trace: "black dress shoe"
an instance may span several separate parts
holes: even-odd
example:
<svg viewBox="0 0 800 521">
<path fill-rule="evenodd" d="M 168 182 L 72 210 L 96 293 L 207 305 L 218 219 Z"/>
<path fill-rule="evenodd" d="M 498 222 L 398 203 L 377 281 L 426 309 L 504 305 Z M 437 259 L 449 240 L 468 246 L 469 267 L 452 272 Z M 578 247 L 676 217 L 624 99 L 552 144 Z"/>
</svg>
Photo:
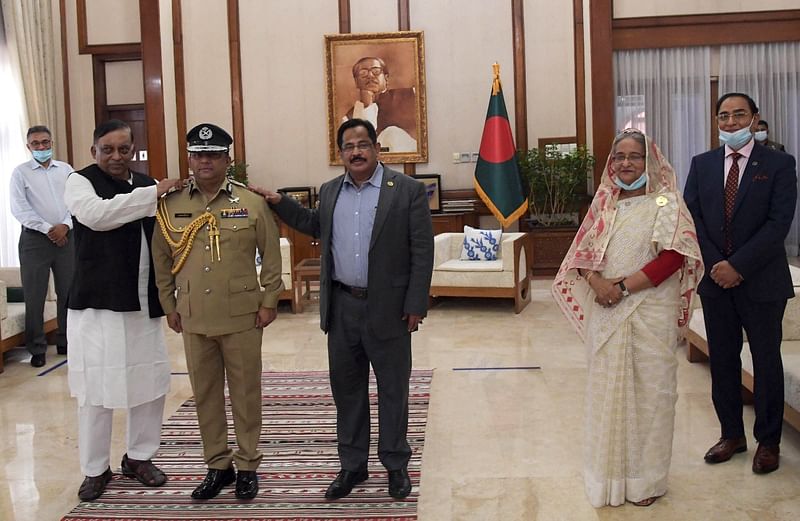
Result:
<svg viewBox="0 0 800 521">
<path fill-rule="evenodd" d="M 46 355 L 43 353 L 39 354 L 36 354 L 32 355 L 30 363 L 31 363 L 31 366 L 36 367 L 41 367 L 45 365 L 46 363 Z"/>
<path fill-rule="evenodd" d="M 106 488 L 107 484 L 111 481 L 113 474 L 109 467 L 105 472 L 98 476 L 91 477 L 86 476 L 79 489 L 78 496 L 83 501 L 92 501 L 100 497 Z"/>
<path fill-rule="evenodd" d="M 240 499 L 253 499 L 257 494 L 259 489 L 257 473 L 256 471 L 249 471 L 239 470 L 237 474 L 235 493 L 236 497 Z"/>
<path fill-rule="evenodd" d="M 223 487 L 232 483 L 236 480 L 236 474 L 232 466 L 225 470 L 213 469 L 209 469 L 204 481 L 191 493 L 192 498 L 202 500 L 210 499 L 218 495 Z"/>
<path fill-rule="evenodd" d="M 337 475 L 333 482 L 329 486 L 325 494 L 326 499 L 332 500 L 339 499 L 348 495 L 352 490 L 354 486 L 368 479 L 368 473 L 366 469 L 357 471 L 341 470 Z"/>
<path fill-rule="evenodd" d="M 67 346 L 57 346 L 57 354 L 60 355 L 66 355 L 68 350 L 67 351 Z"/>
<path fill-rule="evenodd" d="M 390 496 L 396 499 L 404 499 L 410 494 L 412 487 L 410 478 L 406 468 L 400 468 L 402 469 L 388 471 L 389 485 L 388 489 Z"/>
</svg>

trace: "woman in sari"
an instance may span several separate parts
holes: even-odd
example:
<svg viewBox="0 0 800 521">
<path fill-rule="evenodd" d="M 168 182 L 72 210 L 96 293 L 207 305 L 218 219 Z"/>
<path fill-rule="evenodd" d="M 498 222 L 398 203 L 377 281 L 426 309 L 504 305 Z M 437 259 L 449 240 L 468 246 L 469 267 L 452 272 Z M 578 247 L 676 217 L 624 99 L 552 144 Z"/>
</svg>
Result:
<svg viewBox="0 0 800 521">
<path fill-rule="evenodd" d="M 677 344 L 680 328 L 688 324 L 692 298 L 704 270 L 693 221 L 677 188 L 675 173 L 656 145 L 638 130 L 627 130 L 616 136 L 597 192 L 553 283 L 553 296 L 586 345 L 588 357 L 584 475 L 586 493 L 593 507 L 622 505 L 626 500 L 638 506 L 648 506 L 665 493 L 671 456 L 676 398 Z"/>
</svg>

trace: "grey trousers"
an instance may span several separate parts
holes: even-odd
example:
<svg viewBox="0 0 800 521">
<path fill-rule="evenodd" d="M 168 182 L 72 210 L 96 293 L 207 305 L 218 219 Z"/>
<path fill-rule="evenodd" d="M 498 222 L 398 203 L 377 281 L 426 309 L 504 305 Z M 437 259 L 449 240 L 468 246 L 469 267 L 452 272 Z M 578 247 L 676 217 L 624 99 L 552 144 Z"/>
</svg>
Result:
<svg viewBox="0 0 800 521">
<path fill-rule="evenodd" d="M 46 235 L 34 230 L 23 228 L 19 242 L 20 271 L 24 293 L 25 305 L 25 344 L 31 354 L 42 354 L 46 352 L 47 343 L 44 331 L 44 308 L 50 274 L 52 269 L 57 297 L 57 312 L 58 330 L 55 343 L 60 347 L 67 347 L 66 327 L 67 319 L 66 305 L 67 295 L 72 281 L 74 266 L 73 231 L 68 232 L 67 243 L 64 247 L 57 247 Z"/>
</svg>

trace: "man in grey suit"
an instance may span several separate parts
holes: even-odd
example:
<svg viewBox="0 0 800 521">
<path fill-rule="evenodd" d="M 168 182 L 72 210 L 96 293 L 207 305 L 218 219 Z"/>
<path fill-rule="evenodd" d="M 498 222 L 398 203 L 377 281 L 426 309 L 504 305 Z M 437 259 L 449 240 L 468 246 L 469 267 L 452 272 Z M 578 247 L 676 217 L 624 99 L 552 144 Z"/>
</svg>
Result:
<svg viewBox="0 0 800 521">
<path fill-rule="evenodd" d="M 349 494 L 355 485 L 368 479 L 367 465 L 370 439 L 370 418 L 368 388 L 369 369 L 371 364 L 378 383 L 379 432 L 378 455 L 389 475 L 389 494 L 398 500 L 407 497 L 412 487 L 406 466 L 412 454 L 407 440 L 409 380 L 411 368 L 411 336 L 426 315 L 433 263 L 433 235 L 429 207 L 423 184 L 378 162 L 379 146 L 375 129 L 367 120 L 351 119 L 341 125 L 337 134 L 337 144 L 347 172 L 321 185 L 319 209 L 305 209 L 291 199 L 272 192 L 261 191 L 281 219 L 297 230 L 322 240 L 320 305 L 321 327 L 328 335 L 328 351 L 332 392 L 337 409 L 337 438 L 341 470 L 326 491 L 326 499 L 338 499 Z"/>
</svg>

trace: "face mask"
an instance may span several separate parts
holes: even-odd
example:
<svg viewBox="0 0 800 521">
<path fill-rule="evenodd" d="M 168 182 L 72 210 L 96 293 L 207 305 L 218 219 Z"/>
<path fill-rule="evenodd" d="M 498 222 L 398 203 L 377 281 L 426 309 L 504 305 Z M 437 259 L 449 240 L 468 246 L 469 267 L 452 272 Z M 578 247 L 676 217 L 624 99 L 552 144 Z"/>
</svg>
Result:
<svg viewBox="0 0 800 521">
<path fill-rule="evenodd" d="M 719 129 L 719 139 L 721 143 L 726 144 L 733 150 L 737 150 L 749 142 L 752 137 L 752 132 L 749 130 L 753 120 L 749 125 L 734 132 L 727 132 Z"/>
<path fill-rule="evenodd" d="M 32 155 L 35 160 L 40 163 L 44 163 L 48 161 L 52 158 L 53 151 L 52 148 L 45 150 L 33 150 Z"/>
<path fill-rule="evenodd" d="M 767 140 L 768 131 L 758 131 L 754 134 L 756 141 L 762 142 Z"/>
<path fill-rule="evenodd" d="M 628 191 L 633 191 L 638 189 L 642 187 L 646 184 L 647 178 L 647 173 L 645 172 L 636 180 L 632 184 L 627 184 L 622 181 L 617 177 L 614 182 L 621 188 Z"/>
</svg>

